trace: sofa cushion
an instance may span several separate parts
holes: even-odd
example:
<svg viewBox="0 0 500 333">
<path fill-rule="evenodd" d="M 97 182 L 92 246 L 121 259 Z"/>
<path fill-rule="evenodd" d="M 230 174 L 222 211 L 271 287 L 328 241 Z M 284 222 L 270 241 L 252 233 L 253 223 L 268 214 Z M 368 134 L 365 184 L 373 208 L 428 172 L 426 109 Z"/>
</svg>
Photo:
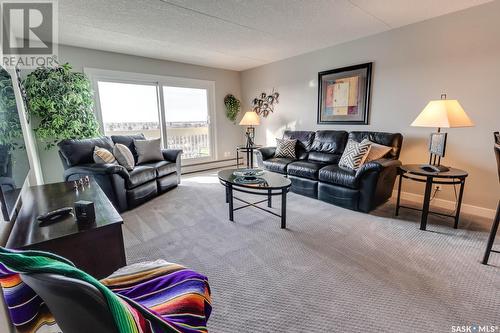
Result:
<svg viewBox="0 0 500 333">
<path fill-rule="evenodd" d="M 387 157 L 398 160 L 402 144 L 403 136 L 399 133 L 374 132 L 366 131 L 354 131 L 349 133 L 349 137 L 347 138 L 360 142 L 366 138 L 372 142 L 387 146 L 392 147 L 392 150 L 388 153 Z"/>
<path fill-rule="evenodd" d="M 317 131 L 315 135 L 309 152 L 308 159 L 310 161 L 326 163 L 330 164 L 338 162 L 343 151 L 347 140 L 348 133 L 345 131 L 323 130 L 321 131 Z"/>
<path fill-rule="evenodd" d="M 117 143 L 113 148 L 113 154 L 119 164 L 124 167 L 129 171 L 133 171 L 135 164 L 134 157 L 130 150 L 129 151 L 128 147 L 122 144 Z"/>
<path fill-rule="evenodd" d="M 283 139 L 297 139 L 296 151 L 296 155 L 298 159 L 306 159 L 308 153 L 310 149 L 315 136 L 315 132 L 309 131 L 290 131 L 286 130 L 283 135 Z"/>
<path fill-rule="evenodd" d="M 140 164 L 148 162 L 161 161 L 164 159 L 161 149 L 161 140 L 159 137 L 158 139 L 148 140 L 134 140 L 134 144 L 138 157 L 137 163 Z"/>
<path fill-rule="evenodd" d="M 72 139 L 62 140 L 58 145 L 60 153 L 64 158 L 66 162 L 68 167 L 70 167 L 81 164 L 85 164 L 94 163 L 93 154 L 96 146 L 112 151 L 113 147 L 113 142 L 107 137 L 98 137 L 100 138 L 82 139 Z"/>
<path fill-rule="evenodd" d="M 154 167 L 143 165 L 137 165 L 133 170 L 129 172 L 129 176 L 127 180 L 127 189 L 131 189 L 148 182 L 148 181 L 155 180 L 156 176 L 156 171 Z"/>
<path fill-rule="evenodd" d="M 275 157 L 287 158 L 296 159 L 296 148 L 297 140 L 295 139 L 278 139 L 277 137 L 276 141 L 277 145 L 276 146 Z"/>
<path fill-rule="evenodd" d="M 323 130 L 316 132 L 313 142 L 311 146 L 310 151 L 314 151 L 319 152 L 335 154 L 341 154 L 344 150 L 347 141 L 348 133 L 345 131 Z"/>
<path fill-rule="evenodd" d="M 304 161 L 296 161 L 291 163 L 287 167 L 287 174 L 298 177 L 306 178 L 314 180 L 318 180 L 318 173 L 321 168 L 325 166 L 325 164 L 316 162 Z"/>
<path fill-rule="evenodd" d="M 344 167 L 355 170 L 359 169 L 363 164 L 370 150 L 371 142 L 367 140 L 364 140 L 360 143 L 353 140 L 349 140 L 339 162 L 339 166 Z"/>
<path fill-rule="evenodd" d="M 352 188 L 356 189 L 358 186 L 356 178 L 356 171 L 343 168 L 337 165 L 333 164 L 324 167 L 319 170 L 319 178 L 320 182 L 323 182 L 343 186 Z"/>
<path fill-rule="evenodd" d="M 312 162 L 318 162 L 328 164 L 338 164 L 339 160 L 340 160 L 341 154 L 336 154 L 326 153 L 314 151 L 310 151 L 307 159 Z"/>
<path fill-rule="evenodd" d="M 165 161 L 159 161 L 157 162 L 141 163 L 140 166 L 148 166 L 154 168 L 156 172 L 156 176 L 157 178 L 165 176 L 176 172 L 177 171 L 177 167 L 176 163 Z"/>
<path fill-rule="evenodd" d="M 369 142 L 370 144 L 370 149 L 368 154 L 365 159 L 364 163 L 368 163 L 368 162 L 380 159 L 386 156 L 392 149 L 393 148 L 388 146 L 377 144 L 379 143 L 372 142 L 367 139 L 365 139 L 361 142 Z"/>
<path fill-rule="evenodd" d="M 286 174 L 287 166 L 289 164 L 294 161 L 296 161 L 294 159 L 286 158 L 271 158 L 264 161 L 263 162 L 264 165 L 267 170 L 283 174 Z"/>
<path fill-rule="evenodd" d="M 94 149 L 93 158 L 95 163 L 100 164 L 116 164 L 117 162 L 112 152 L 107 149 L 96 146 Z"/>
<path fill-rule="evenodd" d="M 146 140 L 145 136 L 141 133 L 142 134 L 130 135 L 115 135 L 111 136 L 111 140 L 116 144 L 118 143 L 127 146 L 127 147 L 131 152 L 134 157 L 135 163 L 137 163 L 138 159 L 138 155 L 136 150 L 135 147 L 134 140 Z"/>
</svg>

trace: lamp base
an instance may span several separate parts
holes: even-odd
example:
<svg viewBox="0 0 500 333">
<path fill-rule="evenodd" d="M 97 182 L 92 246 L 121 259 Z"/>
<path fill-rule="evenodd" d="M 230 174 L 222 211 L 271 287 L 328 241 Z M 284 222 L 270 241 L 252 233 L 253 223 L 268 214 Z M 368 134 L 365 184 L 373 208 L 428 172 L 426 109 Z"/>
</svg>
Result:
<svg viewBox="0 0 500 333">
<path fill-rule="evenodd" d="M 445 172 L 449 171 L 449 168 L 445 166 L 440 165 L 424 164 L 420 166 L 421 169 L 428 172 Z"/>
</svg>

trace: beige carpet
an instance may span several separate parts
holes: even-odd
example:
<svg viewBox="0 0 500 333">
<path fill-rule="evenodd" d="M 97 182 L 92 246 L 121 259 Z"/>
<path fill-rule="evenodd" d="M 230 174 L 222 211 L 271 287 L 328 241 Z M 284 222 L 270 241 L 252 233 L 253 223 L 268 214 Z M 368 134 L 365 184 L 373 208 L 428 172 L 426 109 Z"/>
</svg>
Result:
<svg viewBox="0 0 500 333">
<path fill-rule="evenodd" d="M 451 332 L 453 325 L 500 325 L 500 255 L 492 255 L 491 266 L 480 265 L 490 221 L 464 215 L 459 230 L 452 229 L 452 221 L 437 217 L 430 217 L 427 232 L 419 231 L 419 213 L 403 209 L 400 218 L 392 218 L 393 206 L 389 203 L 371 214 L 358 213 L 291 193 L 288 202 L 288 230 L 280 230 L 278 218 L 251 207 L 235 212 L 235 223 L 229 223 L 223 188 L 213 172 L 184 178 L 179 187 L 124 215 L 124 236 L 128 263 L 161 258 L 187 266 L 209 276 L 213 296 L 213 313 L 209 323 L 209 331 L 217 332 Z M 275 198 L 274 207 L 279 208 L 279 201 Z"/>
</svg>

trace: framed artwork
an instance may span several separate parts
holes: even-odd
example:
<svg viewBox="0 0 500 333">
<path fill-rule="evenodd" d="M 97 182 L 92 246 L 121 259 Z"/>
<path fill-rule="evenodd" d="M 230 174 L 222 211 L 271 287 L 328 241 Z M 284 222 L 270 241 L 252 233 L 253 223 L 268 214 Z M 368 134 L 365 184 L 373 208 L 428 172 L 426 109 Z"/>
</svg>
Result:
<svg viewBox="0 0 500 333">
<path fill-rule="evenodd" d="M 362 64 L 325 71 L 318 73 L 318 105 L 317 124 L 363 124 L 367 126 L 369 118 L 369 108 L 371 84 L 371 79 L 372 63 Z"/>
<path fill-rule="evenodd" d="M 429 153 L 433 155 L 435 155 L 439 157 L 444 157 L 445 155 L 445 149 L 446 145 L 447 133 L 432 133 L 430 134 L 429 147 Z"/>
</svg>

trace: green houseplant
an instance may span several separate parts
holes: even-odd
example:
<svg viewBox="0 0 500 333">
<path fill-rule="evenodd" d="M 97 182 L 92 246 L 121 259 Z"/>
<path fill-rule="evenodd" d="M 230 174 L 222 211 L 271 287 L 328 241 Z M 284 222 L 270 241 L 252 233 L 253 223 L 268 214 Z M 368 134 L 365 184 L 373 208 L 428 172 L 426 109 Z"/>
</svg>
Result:
<svg viewBox="0 0 500 333">
<path fill-rule="evenodd" d="M 226 117 L 234 123 L 240 110 L 241 104 L 239 100 L 233 95 L 231 94 L 227 94 L 224 99 L 224 103 L 226 110 Z"/>
<path fill-rule="evenodd" d="M 89 79 L 82 73 L 71 71 L 71 66 L 67 63 L 56 67 L 45 67 L 39 68 L 29 74 L 23 82 L 26 90 L 28 111 L 30 116 L 34 119 L 34 131 L 36 135 L 45 145 L 46 149 L 50 149 L 59 141 L 65 139 L 74 139 L 94 137 L 100 135 L 99 126 L 93 111 L 93 93 Z"/>
<path fill-rule="evenodd" d="M 22 129 L 18 114 L 14 92 L 10 75 L 5 69 L 1 68 L 0 71 L 0 146 L 5 147 L 9 151 L 18 148 L 23 148 L 23 146 L 18 139 L 22 138 Z"/>
</svg>

